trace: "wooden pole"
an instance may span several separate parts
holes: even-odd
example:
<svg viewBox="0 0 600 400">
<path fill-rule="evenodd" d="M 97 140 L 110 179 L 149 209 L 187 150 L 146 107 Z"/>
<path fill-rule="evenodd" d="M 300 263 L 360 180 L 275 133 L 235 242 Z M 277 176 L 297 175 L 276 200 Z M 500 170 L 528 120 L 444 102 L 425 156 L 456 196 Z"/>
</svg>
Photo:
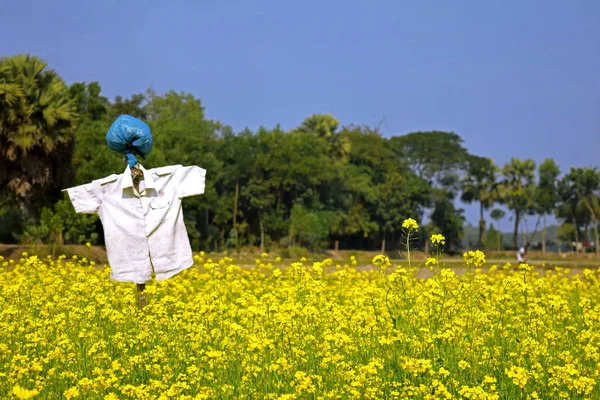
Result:
<svg viewBox="0 0 600 400">
<path fill-rule="evenodd" d="M 139 186 L 140 180 L 143 180 L 143 172 L 140 167 L 139 163 L 134 165 L 131 171 L 132 179 L 135 189 L 139 193 Z M 145 283 L 141 284 L 137 284 L 138 302 L 139 309 L 142 310 L 146 306 L 146 302 Z"/>
<path fill-rule="evenodd" d="M 138 301 L 139 309 L 142 310 L 146 305 L 146 301 L 145 284 L 137 284 Z"/>
</svg>

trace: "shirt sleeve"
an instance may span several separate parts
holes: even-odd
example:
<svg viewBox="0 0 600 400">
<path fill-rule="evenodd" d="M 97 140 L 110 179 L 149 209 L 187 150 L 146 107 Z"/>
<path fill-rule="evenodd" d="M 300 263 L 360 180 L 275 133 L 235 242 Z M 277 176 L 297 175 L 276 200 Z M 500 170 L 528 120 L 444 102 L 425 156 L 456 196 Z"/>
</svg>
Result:
<svg viewBox="0 0 600 400">
<path fill-rule="evenodd" d="M 97 195 L 93 189 L 92 183 L 86 184 L 66 189 L 70 199 L 77 213 L 96 214 L 101 203 L 101 199 Z"/>
<path fill-rule="evenodd" d="M 179 171 L 180 175 L 181 174 L 179 182 L 180 183 L 179 194 L 180 198 L 203 194 L 205 190 L 205 180 L 206 170 L 201 168 L 197 166 L 189 166 L 187 167 L 182 167 Z"/>
</svg>

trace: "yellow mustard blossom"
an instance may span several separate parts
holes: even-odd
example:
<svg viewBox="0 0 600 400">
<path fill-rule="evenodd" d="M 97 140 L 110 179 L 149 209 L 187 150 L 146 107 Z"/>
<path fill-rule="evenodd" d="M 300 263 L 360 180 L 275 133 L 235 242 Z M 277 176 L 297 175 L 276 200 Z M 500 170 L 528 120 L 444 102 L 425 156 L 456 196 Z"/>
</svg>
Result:
<svg viewBox="0 0 600 400">
<path fill-rule="evenodd" d="M 373 265 L 378 267 L 381 269 L 385 269 L 391 266 L 391 263 L 388 257 L 384 255 L 378 254 L 380 255 L 377 255 L 373 258 L 372 263 Z"/>
<path fill-rule="evenodd" d="M 407 229 L 413 231 L 418 231 L 418 226 L 417 222 L 413 219 L 411 218 L 407 218 L 409 219 L 405 219 L 402 224 L 402 228 Z"/>
<path fill-rule="evenodd" d="M 431 237 L 431 242 L 435 245 L 445 245 L 445 237 L 441 234 L 433 234 Z"/>
<path fill-rule="evenodd" d="M 140 310 L 135 285 L 110 281 L 110 266 L 91 268 L 81 259 L 27 256 L 0 270 L 0 397 L 10 399 L 60 398 L 71 399 L 144 399 L 281 398 L 368 399 L 397 398 L 447 399 L 458 398 L 496 400 L 507 397 L 538 399 L 600 398 L 600 330 L 600 273 L 594 269 L 545 268 L 541 273 L 528 268 L 497 267 L 481 272 L 486 256 L 475 251 L 466 253 L 464 261 L 470 272 L 462 275 L 462 268 L 440 268 L 434 256 L 423 263 L 435 273 L 421 275 L 404 260 L 394 267 L 385 255 L 374 256 L 372 265 L 357 266 L 328 259 L 274 266 L 266 262 L 238 264 L 229 257 L 203 257 L 194 266 L 164 281 L 146 283 L 146 307 Z"/>
<path fill-rule="evenodd" d="M 519 266 L 519 270 L 523 272 L 528 272 L 532 270 L 533 268 L 534 267 L 530 265 L 525 263 L 520 263 Z"/>
<path fill-rule="evenodd" d="M 485 263 L 485 255 L 482 251 L 478 250 L 475 251 L 471 250 L 463 253 L 463 258 L 465 263 L 467 267 L 473 267 L 478 268 L 482 267 Z"/>
<path fill-rule="evenodd" d="M 512 368 L 508 368 L 504 371 L 508 377 L 512 379 L 513 383 L 522 389 L 525 387 L 529 379 L 529 375 L 527 371 L 523 368 L 515 366 L 510 367 Z"/>
<path fill-rule="evenodd" d="M 432 271 L 436 270 L 435 269 L 439 264 L 439 260 L 436 258 L 432 257 L 428 257 L 426 260 L 426 267 Z"/>
<path fill-rule="evenodd" d="M 17 399 L 24 400 L 32 399 L 39 394 L 39 391 L 35 389 L 30 390 L 23 388 L 19 385 L 18 384 L 13 387 L 12 393 Z"/>
<path fill-rule="evenodd" d="M 79 397 L 80 393 L 79 389 L 76 387 L 72 387 L 64 391 L 64 397 L 68 400 Z"/>
</svg>

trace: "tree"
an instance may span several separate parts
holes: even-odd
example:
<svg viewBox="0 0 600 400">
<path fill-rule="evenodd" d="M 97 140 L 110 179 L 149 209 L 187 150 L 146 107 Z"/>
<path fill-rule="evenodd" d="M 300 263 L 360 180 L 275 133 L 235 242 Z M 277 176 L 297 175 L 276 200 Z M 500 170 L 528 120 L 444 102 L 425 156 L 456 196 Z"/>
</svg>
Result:
<svg viewBox="0 0 600 400">
<path fill-rule="evenodd" d="M 78 244 L 82 244 L 88 242 L 94 243 L 99 236 L 95 231 L 98 219 L 98 215 L 82 214 L 77 214 L 70 203 L 68 199 L 61 199 L 55 204 L 53 208 L 43 207 L 41 213 L 39 223 L 30 225 L 26 228 L 22 238 L 37 245 L 37 242 L 52 242 L 52 256 L 56 256 L 56 247 L 65 243 Z"/>
<path fill-rule="evenodd" d="M 463 236 L 463 228 L 465 221 L 464 210 L 456 208 L 450 196 L 443 198 L 439 198 L 435 201 L 433 212 L 431 213 L 429 226 L 428 229 L 431 234 L 440 233 L 444 235 L 446 239 L 445 249 L 450 253 L 455 253 L 460 249 Z"/>
<path fill-rule="evenodd" d="M 576 243 L 575 247 L 575 251 L 578 251 L 577 241 L 578 242 L 576 234 L 577 228 L 574 224 L 568 223 L 562 223 L 558 228 L 556 232 L 556 237 L 558 241 L 558 252 L 561 253 L 562 243 L 563 241 L 567 242 L 571 242 L 575 241 Z"/>
<path fill-rule="evenodd" d="M 564 229 L 566 231 L 574 238 L 575 242 L 579 242 L 580 232 L 580 228 L 584 223 L 588 213 L 581 213 L 580 200 L 577 193 L 574 188 L 574 183 L 567 174 L 564 177 L 559 180 L 557 184 L 558 198 L 559 199 L 558 206 L 555 211 L 557 218 L 564 220 L 561 226 L 570 226 Z M 578 252 L 578 247 L 576 247 L 574 251 Z"/>
<path fill-rule="evenodd" d="M 202 101 L 191 94 L 172 91 L 160 95 L 150 89 L 146 94 L 147 103 L 143 108 L 154 138 L 154 150 L 143 163 L 149 167 L 175 164 L 190 165 L 197 165 L 207 170 L 205 194 L 184 199 L 185 221 L 194 247 L 217 248 L 223 243 L 232 219 L 232 192 L 222 189 L 224 162 L 220 153 L 220 138 L 229 128 L 220 123 L 205 118 Z"/>
<path fill-rule="evenodd" d="M 600 174 L 596 168 L 588 167 L 586 168 L 572 168 L 566 178 L 579 202 L 578 207 L 586 210 L 593 226 L 595 241 L 596 256 L 600 256 L 598 221 L 600 217 Z"/>
<path fill-rule="evenodd" d="M 390 139 L 391 146 L 399 157 L 403 159 L 417 174 L 421 178 L 427 180 L 430 184 L 437 183 L 443 184 L 446 181 L 451 181 L 448 177 L 464 167 L 468 156 L 467 150 L 462 146 L 463 140 L 458 134 L 452 132 L 432 131 L 430 132 L 417 132 L 411 133 L 401 136 L 395 136 Z"/>
<path fill-rule="evenodd" d="M 333 216 L 332 212 L 328 211 L 323 211 L 309 210 L 297 203 L 291 210 L 290 221 L 291 240 L 292 244 L 296 242 L 303 246 L 307 247 L 313 251 L 321 250 L 325 246 L 326 240 L 330 234 Z"/>
<path fill-rule="evenodd" d="M 536 191 L 535 206 L 537 212 L 539 213 L 543 220 L 542 241 L 542 254 L 545 254 L 546 250 L 546 230 L 547 232 L 546 216 L 552 213 L 555 209 L 558 198 L 557 178 L 560 173 L 560 168 L 553 159 L 546 159 L 538 166 L 538 182 Z"/>
<path fill-rule="evenodd" d="M 35 217 L 42 204 L 57 199 L 62 186 L 71 179 L 70 167 L 74 134 L 78 119 L 77 113 L 66 85 L 60 76 L 54 71 L 47 68 L 47 63 L 39 58 L 28 55 L 19 55 L 0 59 L 0 186 L 9 191 L 25 216 L 30 219 Z"/>
<path fill-rule="evenodd" d="M 69 91 L 76 107 L 78 113 L 82 118 L 86 118 L 95 121 L 100 120 L 104 118 L 110 106 L 110 104 L 107 98 L 100 95 L 101 91 L 101 85 L 97 82 L 92 82 L 87 84 L 84 82 L 78 82 L 73 84 L 69 87 Z"/>
<path fill-rule="evenodd" d="M 302 123 L 296 130 L 300 132 L 305 132 L 312 133 L 327 140 L 329 147 L 328 153 L 336 160 L 346 161 L 348 155 L 350 150 L 350 142 L 346 136 L 338 132 L 339 121 L 334 117 L 329 114 L 314 114 L 305 119 Z"/>
<path fill-rule="evenodd" d="M 462 235 L 462 227 L 455 229 L 459 219 L 449 213 L 454 207 L 449 205 L 448 201 L 452 202 L 457 195 L 460 188 L 460 174 L 467 162 L 468 152 L 462 145 L 463 141 L 459 135 L 453 132 L 433 131 L 429 132 L 415 132 L 391 138 L 390 145 L 398 157 L 413 169 L 417 176 L 425 181 L 430 187 L 428 200 L 422 205 L 426 208 L 434 207 L 429 217 L 433 222 L 434 218 L 440 225 L 428 224 L 429 228 L 444 232 L 448 243 L 459 243 Z M 424 227 L 420 230 L 421 237 L 426 238 L 428 228 Z M 425 239 L 425 251 L 429 243 Z M 443 230 L 443 227 L 449 227 L 449 231 Z M 457 237 L 450 237 L 453 233 Z"/>
<path fill-rule="evenodd" d="M 266 239 L 265 234 L 265 220 L 270 208 L 274 205 L 274 195 L 269 186 L 269 183 L 260 177 L 252 177 L 242 190 L 242 196 L 248 201 L 247 214 L 249 221 L 258 221 L 260 240 L 259 245 L 261 253 L 265 251 L 265 243 Z M 275 219 L 272 215 L 270 219 Z"/>
<path fill-rule="evenodd" d="M 497 169 L 492 160 L 487 158 L 469 155 L 467 159 L 467 170 L 465 175 L 462 180 L 462 200 L 467 203 L 478 201 L 480 206 L 479 235 L 479 247 L 483 248 L 486 223 L 484 216 L 484 211 L 490 208 L 499 199 L 498 184 L 496 176 Z"/>
<path fill-rule="evenodd" d="M 120 96 L 116 96 L 114 102 L 109 109 L 109 117 L 112 121 L 122 114 L 128 114 L 140 119 L 146 120 L 149 117 L 145 105 L 146 99 L 147 101 L 146 95 L 139 93 L 138 94 L 134 94 L 128 99 L 124 99 Z M 151 89 L 148 91 L 154 93 Z"/>
<path fill-rule="evenodd" d="M 355 245 L 362 246 L 365 242 L 369 243 L 378 240 L 383 253 L 390 242 L 396 247 L 401 236 L 401 225 L 403 220 L 410 217 L 420 219 L 429 194 L 429 188 L 390 147 L 388 139 L 384 139 L 377 131 L 364 127 L 348 126 L 340 132 L 350 140 L 350 151 L 347 164 L 342 167 L 340 178 L 330 195 L 338 215 L 334 228 L 334 233 L 338 239 L 345 235 L 353 237 Z"/>
<path fill-rule="evenodd" d="M 224 184 L 230 186 L 229 190 L 234 187 L 233 216 L 233 230 L 235 237 L 235 245 L 238 250 L 240 245 L 239 241 L 238 216 L 241 190 L 239 185 L 243 186 L 249 182 L 250 176 L 257 151 L 258 144 L 255 136 L 249 130 L 245 130 L 236 136 L 231 132 L 227 132 L 222 136 L 220 153 L 224 164 L 223 176 L 225 180 Z"/>
<path fill-rule="evenodd" d="M 485 236 L 485 249 L 490 249 L 495 248 L 499 250 L 499 241 L 500 243 L 502 233 L 496 229 L 493 223 L 490 223 Z"/>
<path fill-rule="evenodd" d="M 395 168 L 389 166 L 386 170 L 384 181 L 377 185 L 376 189 L 377 195 L 375 218 L 378 224 L 382 239 L 382 246 L 381 248 L 382 254 L 385 250 L 386 236 L 391 235 L 399 231 L 403 221 L 409 217 L 420 218 L 422 215 L 422 204 L 429 194 L 429 187 L 411 171 L 399 166 Z M 453 238 L 453 232 L 448 232 L 448 237 Z M 462 222 L 460 230 L 462 232 Z M 460 234 L 455 236 L 459 238 Z"/>
<path fill-rule="evenodd" d="M 504 210 L 500 209 L 495 209 L 491 211 L 490 216 L 493 220 L 497 222 L 498 221 L 505 217 L 506 212 Z M 501 250 L 502 236 L 502 232 L 498 231 L 497 244 L 497 250 L 499 251 Z"/>
<path fill-rule="evenodd" d="M 500 191 L 502 200 L 514 214 L 513 248 L 518 248 L 518 231 L 521 220 L 528 211 L 532 209 L 535 189 L 534 181 L 536 164 L 532 159 L 523 160 L 512 158 L 510 162 L 505 165 L 502 171 L 504 179 L 501 183 Z"/>
</svg>

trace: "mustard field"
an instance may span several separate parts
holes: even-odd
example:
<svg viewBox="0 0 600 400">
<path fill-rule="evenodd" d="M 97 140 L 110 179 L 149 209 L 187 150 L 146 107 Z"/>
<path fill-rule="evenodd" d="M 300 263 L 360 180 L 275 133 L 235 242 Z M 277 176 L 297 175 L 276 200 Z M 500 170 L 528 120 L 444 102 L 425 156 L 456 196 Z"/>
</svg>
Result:
<svg viewBox="0 0 600 400">
<path fill-rule="evenodd" d="M 392 265 L 385 256 L 376 256 L 371 270 L 358 272 L 355 258 L 337 266 L 329 259 L 314 263 L 303 260 L 278 269 L 266 253 L 252 268 L 240 268 L 231 259 L 211 260 L 197 253 L 195 266 L 168 281 L 147 284 L 147 307 L 139 311 L 135 285 L 109 281 L 109 268 L 99 268 L 85 259 L 42 259 L 24 254 L 20 262 L 0 261 L 0 398 L 28 399 L 420 399 L 600 399 L 600 272 L 591 269 L 573 275 L 567 269 L 551 268 L 536 272 L 526 264 L 483 267 L 486 259 L 481 251 L 464 253 L 466 273 L 459 276 L 440 265 L 435 256 L 422 265 Z M 418 279 L 419 268 L 430 268 L 434 277 Z"/>
</svg>

